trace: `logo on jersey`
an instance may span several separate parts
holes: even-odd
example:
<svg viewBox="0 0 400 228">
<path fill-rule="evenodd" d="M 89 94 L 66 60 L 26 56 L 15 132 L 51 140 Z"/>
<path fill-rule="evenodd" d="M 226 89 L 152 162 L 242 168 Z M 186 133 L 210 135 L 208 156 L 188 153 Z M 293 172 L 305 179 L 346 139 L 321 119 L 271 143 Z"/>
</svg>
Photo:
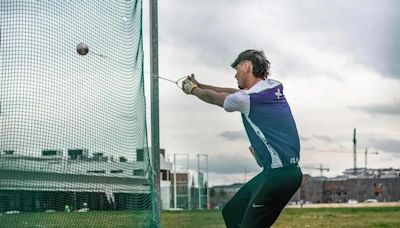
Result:
<svg viewBox="0 0 400 228">
<path fill-rule="evenodd" d="M 275 94 L 275 96 L 277 97 L 278 101 L 282 95 L 283 97 L 283 95 L 280 90 L 280 88 L 278 88 Z"/>
</svg>

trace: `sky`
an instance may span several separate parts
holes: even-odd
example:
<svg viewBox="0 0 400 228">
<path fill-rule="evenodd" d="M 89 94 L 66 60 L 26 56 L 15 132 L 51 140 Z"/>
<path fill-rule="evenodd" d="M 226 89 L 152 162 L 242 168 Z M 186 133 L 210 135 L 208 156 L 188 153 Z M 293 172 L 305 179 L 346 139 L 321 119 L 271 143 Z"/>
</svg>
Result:
<svg viewBox="0 0 400 228">
<path fill-rule="evenodd" d="M 400 168 L 400 78 L 400 65 L 398 61 L 400 54 L 400 2 L 395 0 L 309 1 L 276 1 L 254 0 L 247 1 L 229 0 L 213 1 L 209 0 L 197 1 L 171 0 L 158 2 L 159 36 L 159 75 L 174 80 L 193 72 L 200 83 L 236 88 L 235 71 L 229 66 L 240 52 L 247 49 L 259 49 L 264 51 L 271 64 L 271 77 L 283 83 L 285 95 L 291 107 L 299 132 L 301 144 L 301 166 L 315 168 L 321 165 L 331 169 L 323 175 L 332 176 L 341 175 L 344 170 L 353 167 L 353 128 L 357 128 L 357 167 L 364 167 L 364 151 L 379 152 L 368 156 L 368 168 Z M 186 95 L 172 83 L 160 79 L 160 142 L 170 160 L 174 154 L 189 154 L 191 171 L 197 170 L 197 154 L 207 154 L 209 162 L 208 168 L 210 185 L 230 184 L 248 180 L 260 171 L 248 150 L 249 142 L 245 134 L 239 113 L 228 113 L 219 107 L 207 104 L 192 96 Z M 145 62 L 145 70 L 149 72 L 149 22 L 148 1 L 143 2 L 143 31 Z M 177 168 L 187 165 L 185 156 L 177 155 Z M 319 175 L 319 169 L 302 168 L 304 173 Z M 149 111 L 149 75 L 145 75 L 147 100 Z M 199 164 L 205 172 L 206 163 L 202 156 Z"/>
</svg>

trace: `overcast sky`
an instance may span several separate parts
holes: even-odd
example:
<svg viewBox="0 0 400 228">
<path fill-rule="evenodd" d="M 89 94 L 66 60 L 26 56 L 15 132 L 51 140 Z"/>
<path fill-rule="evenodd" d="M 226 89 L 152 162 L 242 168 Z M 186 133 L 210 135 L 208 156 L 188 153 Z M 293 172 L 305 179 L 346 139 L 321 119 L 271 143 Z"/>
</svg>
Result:
<svg viewBox="0 0 400 228">
<path fill-rule="evenodd" d="M 395 0 L 309 1 L 239 1 L 227 0 L 213 1 L 209 0 L 197 1 L 170 0 L 159 2 L 159 48 L 160 76 L 176 79 L 194 72 L 199 82 L 221 86 L 236 88 L 235 72 L 229 65 L 241 51 L 251 48 L 263 49 L 272 65 L 271 78 L 281 81 L 295 119 L 301 139 L 301 165 L 312 167 L 324 166 L 330 168 L 329 176 L 340 175 L 344 169 L 353 167 L 352 139 L 353 128 L 357 128 L 358 146 L 357 166 L 364 167 L 364 152 L 366 148 L 380 154 L 368 156 L 368 168 L 400 168 L 400 66 L 399 62 L 400 48 L 400 2 Z M 191 169 L 197 169 L 196 154 L 209 154 L 210 185 L 225 184 L 244 181 L 246 168 L 248 179 L 259 171 L 247 148 L 249 144 L 244 131 L 239 113 L 227 113 L 221 108 L 204 103 L 192 96 L 186 95 L 170 82 L 160 81 L 160 127 L 161 147 L 166 149 L 167 154 L 191 154 Z M 148 4 L 145 0 L 143 13 L 145 66 L 149 70 L 149 31 Z M 305 173 L 319 175 L 319 170 L 303 169 Z M 185 160 L 179 160 L 179 165 L 185 165 Z M 149 82 L 146 89 L 149 95 Z"/>
</svg>

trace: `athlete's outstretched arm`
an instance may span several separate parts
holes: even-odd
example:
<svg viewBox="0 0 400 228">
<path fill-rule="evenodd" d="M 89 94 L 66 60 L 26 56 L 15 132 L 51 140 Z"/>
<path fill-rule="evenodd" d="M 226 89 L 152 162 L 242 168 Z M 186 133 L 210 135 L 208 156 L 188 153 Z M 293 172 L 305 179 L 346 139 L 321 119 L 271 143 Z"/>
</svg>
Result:
<svg viewBox="0 0 400 228">
<path fill-rule="evenodd" d="M 200 88 L 203 89 L 210 90 L 214 91 L 218 93 L 224 93 L 231 94 L 236 92 L 240 90 L 233 88 L 218 87 L 204 84 L 200 83 L 195 79 L 195 75 L 194 74 L 190 74 L 192 75 L 188 76 L 188 79 L 194 83 Z"/>
<path fill-rule="evenodd" d="M 199 87 L 192 89 L 191 93 L 203 101 L 207 103 L 217 105 L 221 107 L 223 107 L 224 102 L 227 95 L 228 96 L 230 94 L 222 92 L 217 92 L 213 90 L 200 88 L 201 87 Z"/>
</svg>

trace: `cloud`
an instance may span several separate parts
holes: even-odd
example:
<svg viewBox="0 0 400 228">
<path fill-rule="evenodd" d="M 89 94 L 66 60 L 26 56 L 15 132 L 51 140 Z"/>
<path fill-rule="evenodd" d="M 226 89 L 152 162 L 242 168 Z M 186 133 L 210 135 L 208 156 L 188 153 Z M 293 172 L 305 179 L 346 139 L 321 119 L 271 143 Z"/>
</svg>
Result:
<svg viewBox="0 0 400 228">
<path fill-rule="evenodd" d="M 302 136 L 300 136 L 300 140 L 303 141 L 309 141 L 310 139 L 310 138 Z"/>
<path fill-rule="evenodd" d="M 368 66 L 377 71 L 384 76 L 396 79 L 400 79 L 400 66 L 397 61 L 400 56 L 400 46 L 398 42 L 400 35 L 400 2 L 395 0 L 383 1 L 372 1 L 355 0 L 346 2 L 340 1 L 332 1 L 326 2 L 310 1 L 305 4 L 298 5 L 296 11 L 291 12 L 290 16 L 286 15 L 287 23 L 293 27 L 306 38 L 303 42 L 309 41 L 308 45 L 316 46 L 320 49 L 328 50 L 332 53 L 337 52 L 342 53 L 350 57 L 347 61 L 352 65 L 360 64 Z"/>
<path fill-rule="evenodd" d="M 333 141 L 329 136 L 319 135 L 313 135 L 314 138 L 324 141 L 330 143 L 334 142 Z"/>
<path fill-rule="evenodd" d="M 221 156 L 220 159 L 216 159 L 217 155 L 210 155 L 209 166 L 209 171 L 211 172 L 227 174 L 239 173 L 243 173 L 245 169 L 249 172 L 257 172 L 261 170 L 256 163 L 250 153 L 251 152 L 245 153 L 241 151 L 237 153 L 233 152 L 229 154 L 225 152 L 222 158 Z"/>
<path fill-rule="evenodd" d="M 400 140 L 391 138 L 371 138 L 369 141 L 370 146 L 376 149 L 391 153 L 400 156 Z"/>
<path fill-rule="evenodd" d="M 385 13 L 385 22 L 382 26 L 384 31 L 381 35 L 382 40 L 378 40 L 381 44 L 383 52 L 374 52 L 377 54 L 375 56 L 370 53 L 368 63 L 375 67 L 387 76 L 397 79 L 400 79 L 400 65 L 398 64 L 398 60 L 400 57 L 400 46 L 398 42 L 400 38 L 400 2 L 395 0 L 386 2 L 389 8 Z M 373 49 L 370 51 L 374 51 Z"/>
<path fill-rule="evenodd" d="M 247 137 L 244 131 L 244 130 L 242 131 L 226 131 L 222 132 L 219 136 L 229 141 L 246 140 L 247 140 Z"/>
<path fill-rule="evenodd" d="M 317 149 L 317 148 L 311 145 L 312 146 L 306 146 L 301 148 L 301 152 L 314 151 Z"/>
<path fill-rule="evenodd" d="M 400 46 L 398 40 L 400 33 L 400 1 L 391 0 L 383 2 L 370 0 L 336 1 L 323 2 L 315 1 L 299 4 L 288 1 L 269 1 L 267 5 L 263 0 L 255 1 L 251 4 L 241 1 L 218 1 L 204 0 L 189 5 L 182 1 L 170 1 L 160 4 L 160 19 L 160 43 L 182 48 L 210 67 L 217 68 L 228 67 L 240 51 L 250 48 L 263 49 L 272 62 L 272 71 L 283 77 L 291 76 L 314 77 L 323 76 L 341 80 L 343 76 L 340 72 L 340 68 L 364 65 L 379 72 L 384 76 L 400 79 L 400 65 L 396 63 L 400 56 Z"/>
<path fill-rule="evenodd" d="M 234 14 L 235 9 L 239 3 L 232 4 L 225 1 L 199 1 L 192 4 L 187 4 L 183 1 L 169 1 L 164 3 L 169 6 L 164 6 L 162 11 L 160 11 L 160 18 L 165 18 L 160 23 L 160 33 L 165 35 L 159 38 L 169 45 L 184 47 L 187 50 L 191 50 L 191 54 L 198 57 L 201 61 L 211 66 L 219 67 L 229 65 L 234 59 L 236 54 L 232 48 L 243 41 L 240 34 L 235 34 L 235 26 L 231 19 L 230 15 Z M 221 14 L 220 8 L 224 8 L 224 14 Z M 167 28 L 161 25 L 164 23 L 169 25 Z"/>
<path fill-rule="evenodd" d="M 378 114 L 391 115 L 400 116 L 400 102 L 395 102 L 397 103 L 389 104 L 378 104 L 363 106 L 348 106 L 351 110 L 362 111 L 368 113 L 372 115 L 380 115 Z"/>
</svg>

